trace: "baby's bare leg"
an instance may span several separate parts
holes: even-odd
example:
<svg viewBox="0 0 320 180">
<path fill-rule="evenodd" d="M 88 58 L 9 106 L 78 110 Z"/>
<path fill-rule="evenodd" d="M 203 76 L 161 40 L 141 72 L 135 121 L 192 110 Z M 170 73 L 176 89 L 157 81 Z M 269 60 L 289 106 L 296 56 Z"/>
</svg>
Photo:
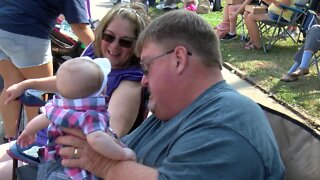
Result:
<svg viewBox="0 0 320 180">
<path fill-rule="evenodd" d="M 117 141 L 114 137 L 107 133 L 102 131 L 96 131 L 87 135 L 87 138 L 88 142 L 92 147 L 95 150 L 101 154 L 114 160 L 135 160 L 135 154 L 131 149 L 122 147 Z"/>
</svg>

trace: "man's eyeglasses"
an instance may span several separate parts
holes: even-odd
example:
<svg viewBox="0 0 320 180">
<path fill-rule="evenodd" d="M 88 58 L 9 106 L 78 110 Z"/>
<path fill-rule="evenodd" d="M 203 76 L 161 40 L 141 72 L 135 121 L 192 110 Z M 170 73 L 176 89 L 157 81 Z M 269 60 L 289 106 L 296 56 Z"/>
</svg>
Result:
<svg viewBox="0 0 320 180">
<path fill-rule="evenodd" d="M 102 38 L 105 41 L 109 43 L 111 43 L 115 41 L 117 39 L 120 46 L 126 48 L 131 48 L 133 46 L 134 40 L 130 40 L 121 38 L 117 38 L 113 35 L 105 33 L 103 33 Z"/>
<path fill-rule="evenodd" d="M 169 51 L 168 51 L 155 57 L 148 60 L 146 60 L 140 61 L 140 64 L 144 75 L 147 76 L 149 72 L 149 67 L 155 60 L 159 59 L 164 56 L 170 54 L 174 52 L 175 51 L 174 49 Z M 192 53 L 188 51 L 189 52 L 187 52 L 190 57 L 192 55 Z M 148 62 L 148 65 L 147 65 L 143 62 Z"/>
</svg>

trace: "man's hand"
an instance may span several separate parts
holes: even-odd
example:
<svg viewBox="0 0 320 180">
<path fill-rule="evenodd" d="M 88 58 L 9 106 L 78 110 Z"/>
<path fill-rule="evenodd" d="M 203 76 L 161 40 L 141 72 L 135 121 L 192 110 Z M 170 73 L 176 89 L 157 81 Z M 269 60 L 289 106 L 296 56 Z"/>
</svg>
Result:
<svg viewBox="0 0 320 180">
<path fill-rule="evenodd" d="M 80 130 L 72 129 L 63 129 L 63 131 L 67 133 L 72 135 L 61 136 L 57 138 L 56 143 L 61 144 L 65 146 L 59 150 L 59 155 L 63 158 L 62 165 L 66 167 L 77 167 L 83 169 L 85 169 L 99 177 L 106 177 L 109 170 L 119 161 L 114 161 L 107 158 L 98 153 L 93 149 L 91 147 L 86 140 L 85 137 Z M 77 150 L 77 153 L 75 158 L 75 153 Z"/>
</svg>

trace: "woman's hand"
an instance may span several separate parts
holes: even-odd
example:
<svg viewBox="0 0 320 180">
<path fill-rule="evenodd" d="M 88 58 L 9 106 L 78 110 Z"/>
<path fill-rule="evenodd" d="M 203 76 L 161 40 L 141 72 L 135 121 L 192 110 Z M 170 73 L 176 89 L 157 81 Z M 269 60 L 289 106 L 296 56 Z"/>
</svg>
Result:
<svg viewBox="0 0 320 180">
<path fill-rule="evenodd" d="M 62 165 L 66 167 L 77 167 L 83 169 L 85 169 L 99 177 L 106 177 L 108 172 L 118 161 L 114 161 L 107 158 L 98 153 L 90 147 L 84 135 L 80 130 L 74 129 L 70 129 L 66 128 L 62 130 L 67 133 L 72 135 L 61 136 L 57 138 L 55 142 L 58 144 L 61 144 L 67 147 L 62 147 L 59 151 L 60 156 L 63 158 Z"/>
<path fill-rule="evenodd" d="M 16 84 L 15 84 L 9 87 L 5 92 L 7 99 L 6 97 L 5 104 L 8 104 L 14 101 L 15 100 L 24 93 L 25 89 L 23 85 L 23 82 L 21 82 Z"/>
</svg>

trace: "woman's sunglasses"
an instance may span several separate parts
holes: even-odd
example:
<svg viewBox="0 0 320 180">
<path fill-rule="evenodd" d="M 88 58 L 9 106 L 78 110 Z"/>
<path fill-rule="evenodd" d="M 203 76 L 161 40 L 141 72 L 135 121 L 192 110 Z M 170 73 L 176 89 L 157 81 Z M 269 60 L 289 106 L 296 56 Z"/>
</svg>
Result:
<svg viewBox="0 0 320 180">
<path fill-rule="evenodd" d="M 133 46 L 134 40 L 129 40 L 121 38 L 117 38 L 113 35 L 105 33 L 103 33 L 102 38 L 105 41 L 109 43 L 111 43 L 115 41 L 117 39 L 120 46 L 126 48 L 131 48 Z"/>
</svg>

